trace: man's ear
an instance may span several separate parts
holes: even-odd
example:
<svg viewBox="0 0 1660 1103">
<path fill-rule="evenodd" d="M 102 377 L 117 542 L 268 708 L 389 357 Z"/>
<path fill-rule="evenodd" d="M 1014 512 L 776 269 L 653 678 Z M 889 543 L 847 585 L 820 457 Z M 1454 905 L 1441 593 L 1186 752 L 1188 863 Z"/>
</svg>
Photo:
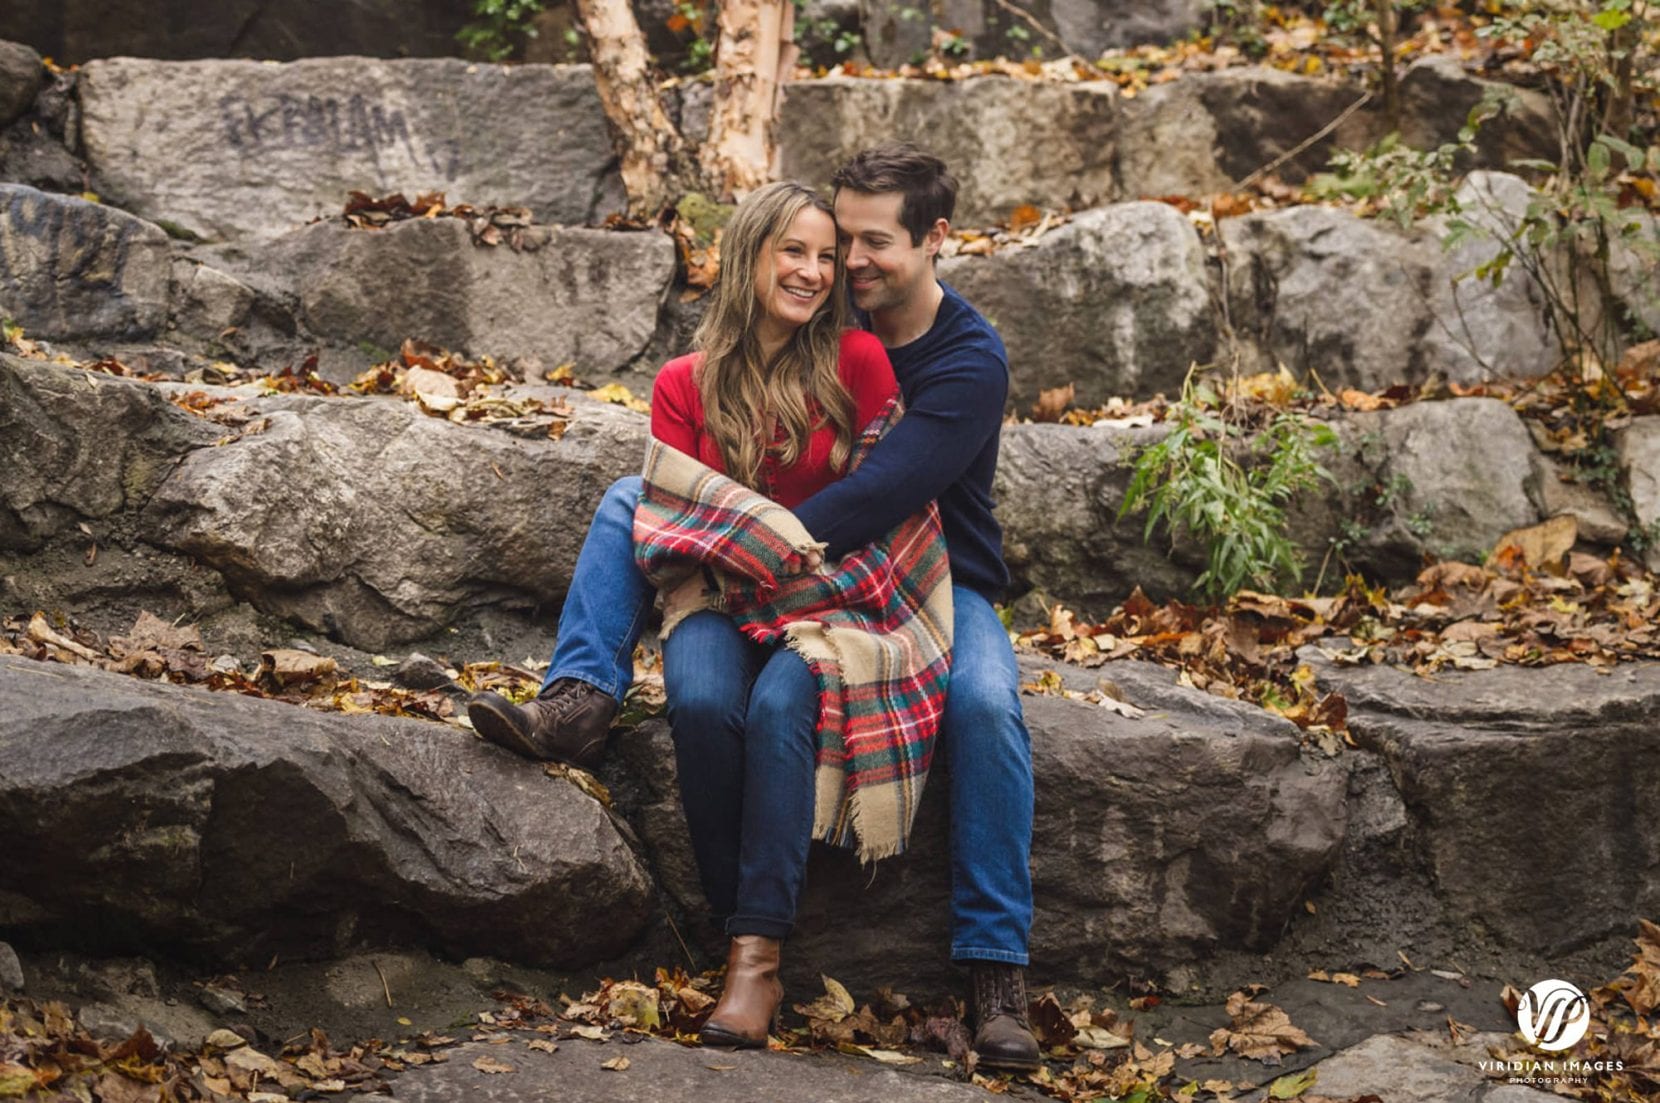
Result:
<svg viewBox="0 0 1660 1103">
<path fill-rule="evenodd" d="M 937 256 L 949 232 L 950 227 L 948 221 L 942 218 L 935 221 L 933 226 L 926 233 L 922 244 L 926 254 L 931 259 Z"/>
</svg>

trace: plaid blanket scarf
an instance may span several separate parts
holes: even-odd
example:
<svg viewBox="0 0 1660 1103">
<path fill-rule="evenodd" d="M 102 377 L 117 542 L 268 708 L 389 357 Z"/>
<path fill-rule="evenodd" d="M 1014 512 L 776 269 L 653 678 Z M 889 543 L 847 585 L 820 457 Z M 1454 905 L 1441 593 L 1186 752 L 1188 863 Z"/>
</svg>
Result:
<svg viewBox="0 0 1660 1103">
<path fill-rule="evenodd" d="M 760 643 L 784 643 L 804 658 L 819 684 L 813 836 L 839 846 L 856 847 L 862 862 L 903 852 L 925 781 L 947 692 L 953 613 L 945 545 L 935 505 L 903 522 L 884 538 L 815 573 L 804 570 L 807 554 L 824 549 L 788 509 L 654 439 L 648 447 L 643 492 L 634 520 L 636 562 L 664 595 L 664 638 L 689 614 L 710 608 L 729 614 L 748 637 Z M 901 415 L 897 399 L 861 433 L 851 461 L 855 467 Z"/>
</svg>

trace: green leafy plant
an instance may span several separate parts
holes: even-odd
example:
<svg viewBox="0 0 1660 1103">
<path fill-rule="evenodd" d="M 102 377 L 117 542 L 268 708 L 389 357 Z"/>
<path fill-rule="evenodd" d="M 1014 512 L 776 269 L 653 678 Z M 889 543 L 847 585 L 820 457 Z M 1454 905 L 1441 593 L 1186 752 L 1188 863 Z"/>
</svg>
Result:
<svg viewBox="0 0 1660 1103">
<path fill-rule="evenodd" d="M 1146 511 L 1145 539 L 1162 523 L 1173 534 L 1184 532 L 1204 542 L 1208 564 L 1195 585 L 1212 598 L 1223 598 L 1246 585 L 1268 588 L 1285 579 L 1300 580 L 1303 568 L 1301 554 L 1286 533 L 1285 507 L 1296 494 L 1331 476 L 1315 459 L 1315 449 L 1331 446 L 1337 438 L 1330 428 L 1291 412 L 1280 412 L 1254 440 L 1224 416 L 1210 389 L 1196 384 L 1190 371 L 1179 401 L 1169 410 L 1170 433 L 1137 455 L 1131 481 L 1119 511 L 1119 517 Z"/>
<path fill-rule="evenodd" d="M 489 61 L 504 61 L 519 51 L 527 39 L 535 37 L 537 33 L 532 20 L 545 9 L 544 0 L 473 0 L 474 20 L 461 28 L 456 37 L 468 56 Z"/>
</svg>

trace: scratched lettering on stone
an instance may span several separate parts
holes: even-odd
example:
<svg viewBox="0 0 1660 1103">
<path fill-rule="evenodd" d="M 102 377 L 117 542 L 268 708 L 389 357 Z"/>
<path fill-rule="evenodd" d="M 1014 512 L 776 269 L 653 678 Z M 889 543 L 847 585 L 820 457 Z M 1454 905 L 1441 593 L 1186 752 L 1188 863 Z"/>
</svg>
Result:
<svg viewBox="0 0 1660 1103">
<path fill-rule="evenodd" d="M 224 95 L 218 103 L 225 139 L 231 146 L 254 154 L 289 149 L 366 154 L 377 159 L 384 153 L 401 152 L 410 162 L 450 181 L 460 174 L 460 142 L 453 138 L 430 139 L 413 133 L 403 109 L 356 94 L 343 99 L 313 95 L 280 94 L 255 100 L 239 95 Z"/>
</svg>

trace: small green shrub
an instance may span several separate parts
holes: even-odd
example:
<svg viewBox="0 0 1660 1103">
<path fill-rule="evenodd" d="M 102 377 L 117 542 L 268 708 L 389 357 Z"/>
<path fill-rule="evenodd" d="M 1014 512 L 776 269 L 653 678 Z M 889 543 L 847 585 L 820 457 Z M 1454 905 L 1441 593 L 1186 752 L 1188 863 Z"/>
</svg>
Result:
<svg viewBox="0 0 1660 1103">
<path fill-rule="evenodd" d="M 1291 412 L 1280 412 L 1254 440 L 1246 438 L 1245 430 L 1224 418 L 1207 391 L 1196 386 L 1190 372 L 1179 401 L 1170 410 L 1171 433 L 1136 456 L 1133 474 L 1118 516 L 1147 511 L 1144 539 L 1162 522 L 1173 536 L 1182 531 L 1205 543 L 1208 563 L 1195 585 L 1211 598 L 1223 598 L 1248 585 L 1268 590 L 1284 580 L 1301 580 L 1303 566 L 1300 552 L 1286 533 L 1285 505 L 1298 493 L 1332 477 L 1315 459 L 1315 449 L 1336 443 L 1332 429 Z"/>
</svg>

